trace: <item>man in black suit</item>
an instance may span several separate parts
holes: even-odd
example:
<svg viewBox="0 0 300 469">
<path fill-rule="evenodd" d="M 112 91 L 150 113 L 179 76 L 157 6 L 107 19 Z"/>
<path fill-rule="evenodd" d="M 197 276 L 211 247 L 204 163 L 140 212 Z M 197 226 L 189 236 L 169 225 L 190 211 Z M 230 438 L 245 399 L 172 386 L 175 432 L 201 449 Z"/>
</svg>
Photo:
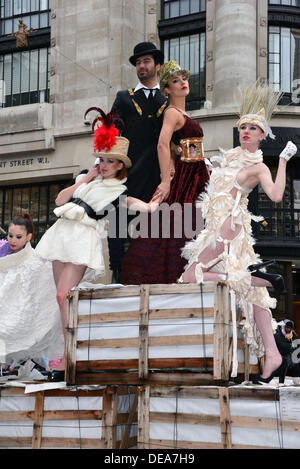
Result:
<svg viewBox="0 0 300 469">
<path fill-rule="evenodd" d="M 157 153 L 157 144 L 162 124 L 163 112 L 167 105 L 167 100 L 160 92 L 157 75 L 164 58 L 163 53 L 157 49 L 155 45 L 149 42 L 142 42 L 135 46 L 133 55 L 129 59 L 130 63 L 135 66 L 139 82 L 135 88 L 118 92 L 114 103 L 112 109 L 116 111 L 125 124 L 121 134 L 130 141 L 128 154 L 133 164 L 128 173 L 127 187 L 129 195 L 148 202 L 151 198 L 156 188 L 160 182 L 160 172 Z"/>
<path fill-rule="evenodd" d="M 134 89 L 123 90 L 118 92 L 112 108 L 118 115 L 123 122 L 123 128 L 116 122 L 122 136 L 126 137 L 130 141 L 128 152 L 132 165 L 128 172 L 127 185 L 129 195 L 148 202 L 151 198 L 160 182 L 160 171 L 157 152 L 157 145 L 162 123 L 164 110 L 168 103 L 166 97 L 161 94 L 158 82 L 158 73 L 161 65 L 164 61 L 164 54 L 151 42 L 141 42 L 134 47 L 133 55 L 129 59 L 130 63 L 135 66 L 139 82 Z M 125 245 L 125 240 L 123 232 L 120 238 L 108 238 L 110 257 L 110 268 L 113 274 L 112 283 L 118 283 L 122 258 L 124 253 Z"/>
</svg>

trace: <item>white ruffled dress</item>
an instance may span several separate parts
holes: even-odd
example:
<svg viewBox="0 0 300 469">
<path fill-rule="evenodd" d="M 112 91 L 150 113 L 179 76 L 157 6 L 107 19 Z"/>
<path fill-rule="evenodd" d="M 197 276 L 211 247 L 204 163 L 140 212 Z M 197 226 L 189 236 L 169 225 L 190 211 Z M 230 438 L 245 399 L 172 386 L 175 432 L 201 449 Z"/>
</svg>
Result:
<svg viewBox="0 0 300 469">
<path fill-rule="evenodd" d="M 58 260 L 64 263 L 68 262 L 79 265 L 84 265 L 88 267 L 84 279 L 91 281 L 105 274 L 105 265 L 103 256 L 102 239 L 105 235 L 105 219 L 96 220 L 88 216 L 83 207 L 72 202 L 68 202 L 54 210 L 55 215 L 60 218 L 48 229 L 41 239 L 36 248 L 37 253 L 43 258 L 51 261 Z M 73 198 L 79 198 L 87 204 L 95 211 L 97 215 L 106 207 L 119 197 L 126 189 L 124 183 L 127 179 L 119 180 L 114 178 L 102 180 L 101 175 L 93 181 L 89 183 L 83 183 L 77 187 L 73 194 Z M 76 178 L 76 182 L 86 175 L 82 174 Z"/>
<path fill-rule="evenodd" d="M 51 263 L 42 260 L 29 243 L 19 252 L 10 254 L 0 259 L 0 362 L 9 364 L 13 361 L 18 362 L 29 359 L 37 359 L 40 363 L 42 358 L 53 360 L 61 358 L 64 350 L 64 341 L 61 321 L 61 317 L 56 298 L 56 290 L 54 282 Z"/>
<path fill-rule="evenodd" d="M 209 268 L 213 271 L 227 273 L 227 284 L 236 294 L 237 304 L 241 308 L 244 318 L 242 324 L 247 342 L 250 346 L 250 351 L 261 357 L 265 353 L 261 338 L 254 321 L 253 312 L 253 304 L 268 310 L 276 307 L 276 299 L 270 297 L 266 287 L 251 287 L 251 275 L 247 268 L 251 265 L 261 262 L 259 255 L 255 253 L 253 246 L 255 242 L 252 235 L 251 220 L 258 222 L 264 219 L 253 215 L 248 211 L 248 197 L 250 190 L 240 187 L 236 180 L 240 170 L 263 161 L 263 156 L 260 150 L 255 153 L 248 152 L 239 146 L 226 152 L 222 150 L 220 156 L 212 158 L 214 162 L 218 163 L 220 167 L 215 167 L 212 171 L 209 183 L 206 192 L 201 199 L 202 214 L 205 221 L 205 229 L 199 234 L 195 240 L 188 242 L 182 250 L 182 256 L 188 260 L 185 270 L 197 260 L 200 253 L 208 246 L 215 246 L 217 240 L 220 236 L 220 231 L 226 219 L 232 215 L 232 229 L 237 224 L 242 226 L 240 233 L 231 241 L 225 244 L 224 252 L 214 259 L 208 265 L 200 264 L 201 267 Z M 235 199 L 230 195 L 233 188 L 237 188 L 237 195 Z M 215 262 L 219 262 L 215 268 Z"/>
</svg>

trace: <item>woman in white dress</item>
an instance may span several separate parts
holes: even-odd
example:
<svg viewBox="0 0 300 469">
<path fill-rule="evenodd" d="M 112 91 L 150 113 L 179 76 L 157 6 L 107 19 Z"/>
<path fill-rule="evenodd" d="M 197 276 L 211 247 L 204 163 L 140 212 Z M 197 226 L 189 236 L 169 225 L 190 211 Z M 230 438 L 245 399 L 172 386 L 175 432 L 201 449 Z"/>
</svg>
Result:
<svg viewBox="0 0 300 469">
<path fill-rule="evenodd" d="M 64 332 L 66 339 L 67 313 L 67 293 L 74 287 L 78 285 L 83 278 L 91 280 L 103 275 L 105 271 L 102 244 L 102 238 L 105 231 L 104 213 L 118 201 L 120 196 L 124 195 L 123 204 L 134 210 L 145 211 L 153 210 L 158 206 L 158 202 L 145 203 L 131 197 L 126 197 L 127 189 L 125 185 L 127 172 L 126 168 L 131 167 L 131 162 L 127 154 L 129 142 L 126 138 L 119 136 L 112 119 L 103 118 L 102 112 L 101 127 L 96 128 L 94 146 L 98 157 L 94 166 L 85 174 L 80 174 L 73 185 L 61 191 L 57 196 L 55 213 L 59 218 L 56 222 L 44 235 L 37 246 L 36 250 L 41 257 L 52 261 L 54 278 L 57 290 L 57 299 L 61 313 Z M 61 372 L 65 367 L 65 361 L 64 356 L 56 370 Z"/>
<path fill-rule="evenodd" d="M 270 308 L 276 307 L 276 299 L 269 296 L 266 286 L 271 286 L 271 280 L 275 289 L 281 287 L 282 277 L 262 272 L 259 257 L 254 251 L 253 246 L 255 242 L 252 236 L 251 220 L 260 221 L 262 217 L 254 217 L 247 209 L 249 193 L 259 184 L 270 199 L 275 202 L 280 202 L 284 193 L 286 182 L 286 163 L 298 150 L 291 141 L 281 153 L 275 182 L 273 182 L 270 170 L 263 162 L 263 155 L 258 146 L 267 135 L 274 138 L 268 123 L 272 113 L 280 97 L 280 93 L 274 93 L 269 85 L 256 85 L 244 91 L 240 115 L 238 123 L 240 146 L 226 152 L 222 151 L 220 156 L 213 159 L 220 165 L 212 170 L 210 182 L 202 199 L 202 213 L 205 220 L 205 228 L 196 239 L 186 244 L 183 250 L 183 256 L 189 261 L 179 281 L 186 283 L 213 281 L 226 281 L 231 289 L 236 292 L 237 301 L 244 315 L 244 329 L 247 341 L 258 356 L 266 355 L 265 366 L 262 374 L 253 378 L 253 383 L 269 382 L 282 362 L 282 358 L 276 346 L 273 333 Z M 254 329 L 256 324 L 260 334 Z"/>
<path fill-rule="evenodd" d="M 0 345 L 1 354 L 0 362 L 17 364 L 28 359 L 34 359 L 43 365 L 43 359 L 54 360 L 62 356 L 64 344 L 60 314 L 56 299 L 56 290 L 52 273 L 51 263 L 45 262 L 37 255 L 30 242 L 33 235 L 33 225 L 29 214 L 22 214 L 11 221 L 8 227 L 8 241 L 1 241 L 0 250 Z"/>
</svg>

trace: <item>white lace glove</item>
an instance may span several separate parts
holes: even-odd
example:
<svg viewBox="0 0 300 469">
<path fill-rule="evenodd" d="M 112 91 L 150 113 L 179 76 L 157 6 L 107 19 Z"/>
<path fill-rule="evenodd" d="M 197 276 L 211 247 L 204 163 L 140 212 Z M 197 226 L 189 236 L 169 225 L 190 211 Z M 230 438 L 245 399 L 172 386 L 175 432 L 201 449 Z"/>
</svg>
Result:
<svg viewBox="0 0 300 469">
<path fill-rule="evenodd" d="M 289 161 L 291 157 L 295 155 L 297 152 L 297 148 L 295 144 L 293 142 L 289 141 L 284 149 L 280 154 L 279 156 L 280 158 L 284 158 L 287 161 Z"/>
</svg>

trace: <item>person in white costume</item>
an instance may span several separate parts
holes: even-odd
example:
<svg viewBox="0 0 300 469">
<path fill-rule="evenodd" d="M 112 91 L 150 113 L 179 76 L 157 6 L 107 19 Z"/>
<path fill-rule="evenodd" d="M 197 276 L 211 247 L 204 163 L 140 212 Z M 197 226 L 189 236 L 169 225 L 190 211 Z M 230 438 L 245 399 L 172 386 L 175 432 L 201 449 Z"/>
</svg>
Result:
<svg viewBox="0 0 300 469">
<path fill-rule="evenodd" d="M 0 362 L 17 365 L 21 362 L 31 358 L 43 364 L 43 359 L 54 360 L 63 356 L 64 344 L 60 314 L 56 299 L 56 290 L 52 273 L 51 263 L 43 261 L 36 253 L 31 244 L 33 233 L 33 225 L 29 214 L 22 214 L 11 221 L 8 227 L 8 241 L 1 240 L 0 253 L 0 334 L 1 352 Z"/>
<path fill-rule="evenodd" d="M 183 249 L 182 256 L 189 260 L 178 282 L 191 283 L 201 283 L 207 281 L 226 281 L 228 285 L 236 294 L 237 304 L 241 307 L 244 317 L 243 323 L 247 341 L 258 356 L 265 354 L 266 358 L 263 373 L 252 378 L 252 382 L 259 384 L 269 382 L 278 368 L 282 366 L 282 358 L 278 350 L 274 339 L 271 313 L 269 309 L 276 307 L 276 299 L 269 296 L 266 286 L 271 286 L 270 280 L 276 289 L 282 288 L 282 277 L 263 272 L 260 258 L 254 251 L 253 246 L 255 242 L 252 236 L 251 220 L 261 221 L 263 217 L 254 217 L 247 209 L 249 193 L 259 184 L 270 199 L 274 202 L 280 202 L 284 193 L 286 182 L 286 168 L 288 160 L 297 152 L 297 147 L 290 141 L 281 153 L 275 182 L 274 183 L 269 169 L 263 162 L 263 155 L 259 147 L 260 143 L 269 135 L 274 138 L 268 123 L 282 93 L 275 93 L 269 85 L 256 83 L 255 85 L 246 89 L 243 94 L 239 120 L 237 124 L 239 131 L 240 146 L 227 151 L 221 151 L 221 155 L 212 159 L 218 164 L 212 171 L 210 181 L 201 202 L 205 228 L 196 239 L 187 243 Z"/>
<path fill-rule="evenodd" d="M 64 333 L 66 338 L 67 314 L 67 293 L 74 287 L 78 285 L 83 278 L 91 280 L 105 274 L 102 244 L 102 238 L 105 231 L 105 221 L 103 215 L 108 207 L 118 201 L 121 195 L 125 195 L 122 203 L 128 208 L 140 211 L 154 211 L 158 206 L 158 202 L 151 202 L 147 203 L 131 197 L 126 197 L 126 184 L 127 169 L 131 166 L 131 161 L 127 154 L 129 143 L 127 139 L 118 135 L 111 113 L 106 115 L 98 108 L 92 108 L 101 112 L 102 117 L 96 118 L 103 124 L 95 130 L 94 147 L 97 157 L 93 167 L 85 174 L 80 174 L 73 185 L 61 191 L 56 198 L 57 208 L 53 211 L 59 218 L 56 222 L 43 236 L 36 248 L 37 252 L 41 257 L 52 261 L 54 278 L 57 290 L 57 300 L 61 311 Z M 62 371 L 65 367 L 65 361 L 64 356 L 55 371 Z"/>
</svg>

